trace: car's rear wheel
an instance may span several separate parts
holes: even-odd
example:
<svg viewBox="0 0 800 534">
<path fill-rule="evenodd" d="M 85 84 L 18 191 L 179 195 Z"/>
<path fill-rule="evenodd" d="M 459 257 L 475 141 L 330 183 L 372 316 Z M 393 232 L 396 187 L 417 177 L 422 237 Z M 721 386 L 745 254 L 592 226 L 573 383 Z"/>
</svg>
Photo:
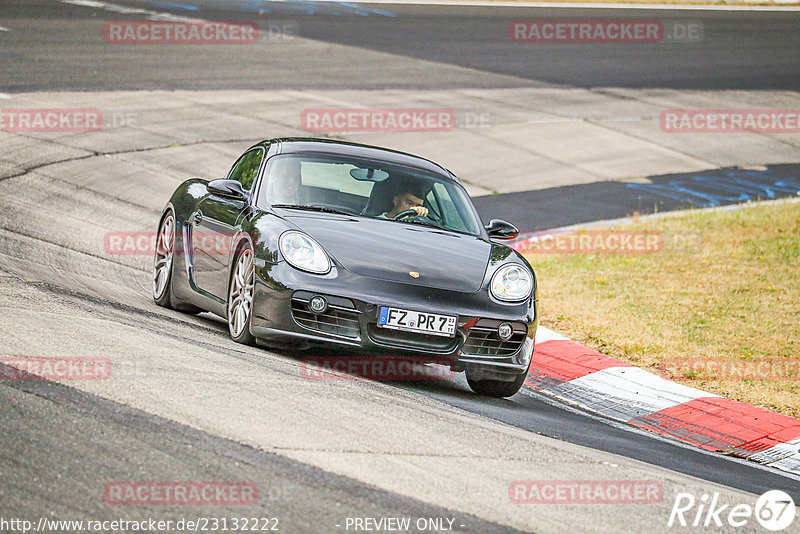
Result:
<svg viewBox="0 0 800 534">
<path fill-rule="evenodd" d="M 527 376 L 527 372 L 521 373 L 511 381 L 505 381 L 494 379 L 477 379 L 471 375 L 470 369 L 467 369 L 466 374 L 467 381 L 471 389 L 478 394 L 500 398 L 510 397 L 517 393 L 521 388 Z"/>
<path fill-rule="evenodd" d="M 251 345 L 255 344 L 255 339 L 250 332 L 250 325 L 252 313 L 252 306 L 254 282 L 254 271 L 253 252 L 249 245 L 245 243 L 239 251 L 234 262 L 229 287 L 227 306 L 227 312 L 229 331 L 232 339 L 236 342 Z"/>
</svg>

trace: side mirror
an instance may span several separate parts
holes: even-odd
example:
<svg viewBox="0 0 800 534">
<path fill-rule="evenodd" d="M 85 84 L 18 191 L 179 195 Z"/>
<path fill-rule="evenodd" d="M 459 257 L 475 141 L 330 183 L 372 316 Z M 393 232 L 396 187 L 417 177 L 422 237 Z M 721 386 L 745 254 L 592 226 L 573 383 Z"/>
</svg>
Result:
<svg viewBox="0 0 800 534">
<path fill-rule="evenodd" d="M 492 219 L 486 227 L 485 227 L 490 238 L 505 240 L 516 239 L 519 235 L 519 231 L 516 226 L 506 221 L 499 219 Z"/>
<path fill-rule="evenodd" d="M 216 195 L 226 198 L 244 201 L 248 199 L 248 193 L 243 188 L 241 184 L 235 180 L 219 179 L 209 182 L 207 187 L 208 191 Z"/>
</svg>

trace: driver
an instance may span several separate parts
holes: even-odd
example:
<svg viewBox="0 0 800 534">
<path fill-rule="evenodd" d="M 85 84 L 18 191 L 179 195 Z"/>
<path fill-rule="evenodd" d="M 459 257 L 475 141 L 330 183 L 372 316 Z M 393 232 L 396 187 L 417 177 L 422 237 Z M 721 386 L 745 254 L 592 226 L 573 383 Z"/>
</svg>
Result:
<svg viewBox="0 0 800 534">
<path fill-rule="evenodd" d="M 393 198 L 393 208 L 377 217 L 381 218 L 392 219 L 404 211 L 412 210 L 416 212 L 416 216 L 428 216 L 428 209 L 423 206 L 422 192 L 412 189 L 409 185 L 401 188 Z"/>
</svg>

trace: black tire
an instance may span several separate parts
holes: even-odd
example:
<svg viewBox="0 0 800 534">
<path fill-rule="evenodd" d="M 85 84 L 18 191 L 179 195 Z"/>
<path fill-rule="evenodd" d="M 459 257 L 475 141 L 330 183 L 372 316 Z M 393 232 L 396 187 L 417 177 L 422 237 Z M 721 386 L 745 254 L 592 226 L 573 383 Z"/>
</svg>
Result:
<svg viewBox="0 0 800 534">
<path fill-rule="evenodd" d="M 510 397 L 517 393 L 521 388 L 527 376 L 527 371 L 519 374 L 516 378 L 511 381 L 505 381 L 488 379 L 476 380 L 471 377 L 468 369 L 465 376 L 470 387 L 475 393 L 498 398 L 505 398 Z"/>
<path fill-rule="evenodd" d="M 174 261 L 175 233 L 175 217 L 171 210 L 165 213 L 159 224 L 156 243 L 153 270 L 153 299 L 156 304 L 166 308 L 173 309 L 171 288 L 172 274 L 172 268 Z"/>
<path fill-rule="evenodd" d="M 250 332 L 250 326 L 252 315 L 252 301 L 255 275 L 254 273 L 253 252 L 249 244 L 245 243 L 237 252 L 233 262 L 230 274 L 226 313 L 230 336 L 235 342 L 250 345 L 255 345 L 255 338 Z"/>
<path fill-rule="evenodd" d="M 177 302 L 172 292 L 172 280 L 173 276 L 176 229 L 176 220 L 173 212 L 170 210 L 165 213 L 159 225 L 155 250 L 153 274 L 153 300 L 158 305 L 170 309 L 192 314 L 204 311 L 194 305 Z M 163 269 L 159 269 L 159 265 L 163 265 Z"/>
</svg>

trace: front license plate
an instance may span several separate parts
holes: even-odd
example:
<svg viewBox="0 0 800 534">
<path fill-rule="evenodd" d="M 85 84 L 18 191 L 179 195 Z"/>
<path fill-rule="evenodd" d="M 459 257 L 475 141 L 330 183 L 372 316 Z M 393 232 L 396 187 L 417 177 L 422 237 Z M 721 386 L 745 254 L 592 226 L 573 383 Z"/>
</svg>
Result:
<svg viewBox="0 0 800 534">
<path fill-rule="evenodd" d="M 423 333 L 447 337 L 454 337 L 456 328 L 456 316 L 451 316 L 420 312 L 381 306 L 378 323 L 378 327 Z"/>
</svg>

